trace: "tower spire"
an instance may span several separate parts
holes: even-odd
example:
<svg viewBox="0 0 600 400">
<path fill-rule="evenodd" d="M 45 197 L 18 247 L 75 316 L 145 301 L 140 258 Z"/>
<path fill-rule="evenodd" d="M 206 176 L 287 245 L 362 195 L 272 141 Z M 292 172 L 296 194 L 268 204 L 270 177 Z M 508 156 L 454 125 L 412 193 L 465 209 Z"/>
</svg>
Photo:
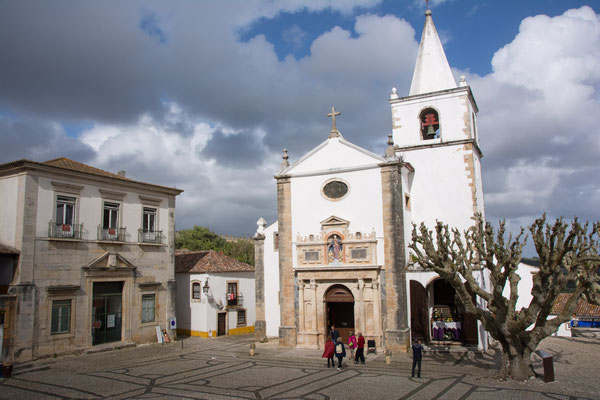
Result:
<svg viewBox="0 0 600 400">
<path fill-rule="evenodd" d="M 426 93 L 457 87 L 440 40 L 434 25 L 429 7 L 429 3 L 427 0 L 427 9 L 425 13 L 426 18 L 419 49 L 410 90 L 410 95 Z"/>
</svg>

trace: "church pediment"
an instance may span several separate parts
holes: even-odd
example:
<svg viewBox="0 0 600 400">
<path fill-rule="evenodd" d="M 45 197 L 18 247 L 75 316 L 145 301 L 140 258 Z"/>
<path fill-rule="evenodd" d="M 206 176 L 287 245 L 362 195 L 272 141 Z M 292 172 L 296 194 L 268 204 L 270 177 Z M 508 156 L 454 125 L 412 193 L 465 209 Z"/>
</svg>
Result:
<svg viewBox="0 0 600 400">
<path fill-rule="evenodd" d="M 321 225 L 323 229 L 326 227 L 342 227 L 346 228 L 349 226 L 350 222 L 346 220 L 336 216 L 333 215 L 320 222 Z"/>
<path fill-rule="evenodd" d="M 89 272 L 96 271 L 135 271 L 136 267 L 124 257 L 118 253 L 106 252 L 83 267 L 83 269 Z"/>
</svg>

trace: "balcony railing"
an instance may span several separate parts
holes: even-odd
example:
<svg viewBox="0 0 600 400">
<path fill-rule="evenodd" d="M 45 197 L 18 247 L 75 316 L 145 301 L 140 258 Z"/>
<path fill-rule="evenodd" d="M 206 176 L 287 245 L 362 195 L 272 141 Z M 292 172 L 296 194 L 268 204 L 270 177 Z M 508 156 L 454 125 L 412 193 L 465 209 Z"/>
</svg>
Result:
<svg viewBox="0 0 600 400">
<path fill-rule="evenodd" d="M 141 243 L 152 243 L 159 244 L 163 243 L 163 236 L 162 231 L 150 231 L 142 229 L 138 229 L 138 242 Z"/>
<path fill-rule="evenodd" d="M 241 293 L 235 294 L 234 293 L 232 297 L 230 293 L 226 294 L 226 303 L 228 307 L 242 307 L 243 305 L 243 296 Z"/>
<path fill-rule="evenodd" d="M 98 240 L 108 241 L 112 241 L 125 242 L 126 240 L 126 228 L 103 228 L 102 226 L 98 226 Z"/>
<path fill-rule="evenodd" d="M 81 239 L 82 230 L 83 224 L 58 224 L 54 221 L 49 221 L 49 227 L 48 236 L 51 238 L 77 239 Z"/>
</svg>

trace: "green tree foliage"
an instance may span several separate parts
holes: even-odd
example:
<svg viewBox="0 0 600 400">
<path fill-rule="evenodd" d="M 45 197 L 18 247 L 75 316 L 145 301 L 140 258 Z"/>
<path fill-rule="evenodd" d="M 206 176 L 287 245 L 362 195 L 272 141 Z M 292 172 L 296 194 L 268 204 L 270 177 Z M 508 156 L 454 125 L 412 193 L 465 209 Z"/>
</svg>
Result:
<svg viewBox="0 0 600 400">
<path fill-rule="evenodd" d="M 185 249 L 193 251 L 212 250 L 222 252 L 226 255 L 251 265 L 254 265 L 254 243 L 249 239 L 241 239 L 233 241 L 228 241 L 223 238 L 206 227 L 194 226 L 193 228 L 179 231 L 176 234 L 175 244 L 177 249 Z"/>
</svg>

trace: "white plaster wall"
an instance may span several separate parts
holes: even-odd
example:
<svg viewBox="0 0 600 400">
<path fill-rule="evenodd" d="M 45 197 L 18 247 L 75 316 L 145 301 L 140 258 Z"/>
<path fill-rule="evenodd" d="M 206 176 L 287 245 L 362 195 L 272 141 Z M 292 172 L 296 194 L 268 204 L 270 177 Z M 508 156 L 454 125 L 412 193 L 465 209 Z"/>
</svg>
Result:
<svg viewBox="0 0 600 400">
<path fill-rule="evenodd" d="M 467 129 L 467 124 L 463 117 L 466 112 L 470 119 L 472 107 L 467 96 L 466 88 L 457 92 L 424 96 L 402 101 L 392 101 L 393 139 L 395 144 L 401 147 L 414 145 L 439 143 L 443 141 L 460 140 L 469 139 L 471 128 Z M 422 110 L 431 107 L 438 112 L 440 124 L 440 138 L 425 141 L 421 140 L 419 116 Z"/>
<path fill-rule="evenodd" d="M 286 173 L 292 175 L 332 169 L 340 169 L 360 166 L 373 165 L 384 160 L 382 158 L 359 147 L 349 142 L 342 138 L 331 138 L 322 143 L 297 161 L 291 167 Z"/>
<path fill-rule="evenodd" d="M 278 251 L 274 249 L 274 242 L 273 235 L 278 229 L 278 223 L 276 221 L 265 229 L 264 256 L 264 284 L 265 306 L 266 334 L 271 337 L 275 337 L 279 336 L 280 317 L 279 290 L 280 290 L 279 281 L 279 255 Z"/>
<path fill-rule="evenodd" d="M 255 299 L 254 272 L 233 272 L 229 273 L 193 274 L 176 273 L 177 285 L 177 316 L 178 328 L 204 332 L 217 332 L 217 312 L 226 312 L 226 308 L 220 309 L 216 306 L 219 298 L 223 306 L 227 304 L 226 298 L 227 286 L 227 281 L 238 281 L 238 293 L 243 295 L 243 307 L 246 311 L 246 326 L 254 326 L 256 316 L 255 309 Z M 203 287 L 208 277 L 210 289 L 207 296 L 203 291 L 201 295 L 201 301 L 191 300 L 191 286 L 193 281 L 200 281 Z M 226 330 L 237 328 L 237 310 L 228 310 L 228 319 Z"/>
<path fill-rule="evenodd" d="M 82 239 L 87 240 L 97 240 L 97 228 L 102 223 L 103 211 L 103 202 L 106 201 L 121 204 L 120 211 L 120 226 L 126 228 L 128 242 L 138 242 L 138 229 L 142 228 L 143 206 L 156 208 L 158 213 L 156 229 L 162 232 L 168 243 L 168 196 L 156 192 L 148 193 L 136 191 L 130 188 L 113 185 L 94 184 L 87 180 L 70 179 L 66 180 L 48 176 L 39 176 L 38 181 L 38 206 L 36 230 L 36 237 L 47 237 L 49 221 L 56 221 L 56 195 L 58 194 L 76 198 L 76 223 L 83 223 L 83 230 Z M 78 194 L 63 192 L 53 186 L 51 182 L 58 182 L 71 185 L 84 186 Z M 116 200 L 102 197 L 101 189 L 115 192 L 126 193 L 122 200 Z M 140 195 L 162 200 L 159 204 L 143 204 Z"/>
<path fill-rule="evenodd" d="M 312 234 L 317 235 L 321 233 L 321 227 L 320 222 L 333 215 L 349 221 L 349 232 L 360 232 L 368 234 L 374 230 L 378 239 L 383 237 L 382 203 L 381 182 L 381 173 L 379 168 L 314 176 L 296 177 L 291 180 L 292 237 L 293 247 L 293 264 L 296 268 L 297 260 L 295 243 L 298 235 L 305 236 Z M 338 201 L 332 201 L 325 198 L 322 194 L 321 190 L 324 183 L 333 178 L 340 179 L 348 184 L 349 191 L 345 198 Z M 378 243 L 378 263 L 383 261 L 383 243 L 380 239 Z"/>
<path fill-rule="evenodd" d="M 0 178 L 0 243 L 13 247 L 16 247 L 16 231 L 18 207 L 19 176 L 12 176 L 8 177 Z"/>
<path fill-rule="evenodd" d="M 412 221 L 418 225 L 424 221 L 429 228 L 435 227 L 437 219 L 452 227 L 456 227 L 462 231 L 472 225 L 473 208 L 472 193 L 465 169 L 466 165 L 463 156 L 468 153 L 462 146 L 450 146 L 411 151 L 406 152 L 402 154 L 404 160 L 412 164 L 415 170 L 411 188 L 411 207 Z"/>
</svg>

